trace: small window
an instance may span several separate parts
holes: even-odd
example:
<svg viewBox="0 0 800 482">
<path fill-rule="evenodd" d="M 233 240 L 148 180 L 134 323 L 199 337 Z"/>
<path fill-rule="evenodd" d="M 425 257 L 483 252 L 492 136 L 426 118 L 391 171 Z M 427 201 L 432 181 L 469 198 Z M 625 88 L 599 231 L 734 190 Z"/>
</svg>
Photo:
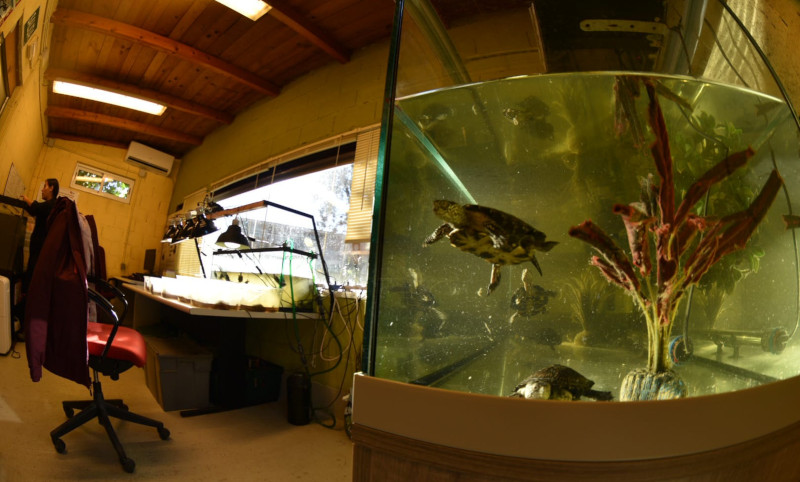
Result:
<svg viewBox="0 0 800 482">
<path fill-rule="evenodd" d="M 71 186 L 81 191 L 85 191 L 127 203 L 129 202 L 134 184 L 133 180 L 122 176 L 104 171 L 100 169 L 81 164 L 77 164 L 72 180 Z"/>
</svg>

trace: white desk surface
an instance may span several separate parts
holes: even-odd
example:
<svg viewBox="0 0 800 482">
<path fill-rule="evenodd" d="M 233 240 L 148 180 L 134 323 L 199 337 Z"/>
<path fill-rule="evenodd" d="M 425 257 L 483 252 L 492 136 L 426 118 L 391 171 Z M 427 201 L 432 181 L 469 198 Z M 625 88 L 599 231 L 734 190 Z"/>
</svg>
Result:
<svg viewBox="0 0 800 482">
<path fill-rule="evenodd" d="M 199 307 L 173 299 L 151 293 L 145 290 L 143 286 L 132 284 L 127 282 L 122 285 L 127 289 L 134 292 L 138 295 L 144 296 L 170 307 L 191 315 L 238 318 L 269 319 L 288 319 L 292 318 L 292 313 L 279 311 L 271 312 L 250 311 L 235 309 L 225 310 Z M 298 312 L 298 316 L 307 319 L 315 319 L 319 318 L 319 313 L 302 312 Z"/>
</svg>

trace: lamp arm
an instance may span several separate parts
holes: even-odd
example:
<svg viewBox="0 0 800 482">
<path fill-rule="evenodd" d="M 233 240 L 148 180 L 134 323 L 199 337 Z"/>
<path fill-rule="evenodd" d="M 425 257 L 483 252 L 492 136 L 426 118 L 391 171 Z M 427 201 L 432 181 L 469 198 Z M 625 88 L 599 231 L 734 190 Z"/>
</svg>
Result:
<svg viewBox="0 0 800 482">
<path fill-rule="evenodd" d="M 219 218 L 238 214 L 266 207 L 273 207 L 288 212 L 308 218 L 311 220 L 316 242 L 326 282 L 330 287 L 330 277 L 327 265 L 323 255 L 320 238 L 318 232 L 314 216 L 310 214 L 273 202 L 267 200 L 263 200 L 249 204 L 225 210 L 209 213 L 206 217 L 211 220 Z"/>
</svg>

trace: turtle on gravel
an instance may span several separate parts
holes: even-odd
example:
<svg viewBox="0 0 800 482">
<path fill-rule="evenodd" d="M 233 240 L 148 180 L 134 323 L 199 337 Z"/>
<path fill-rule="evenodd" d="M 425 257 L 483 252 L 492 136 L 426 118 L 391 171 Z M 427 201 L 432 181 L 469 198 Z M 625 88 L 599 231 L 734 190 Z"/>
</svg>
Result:
<svg viewBox="0 0 800 482">
<path fill-rule="evenodd" d="M 447 236 L 453 246 L 463 251 L 471 253 L 484 259 L 492 265 L 491 277 L 487 294 L 491 293 L 500 282 L 500 270 L 503 265 L 516 264 L 530 261 L 541 275 L 542 271 L 535 256 L 535 250 L 546 252 L 559 243 L 546 240 L 545 234 L 516 217 L 496 209 L 472 204 L 462 205 L 446 200 L 435 200 L 433 204 L 434 214 L 445 222 L 423 241 L 423 246 L 427 246 Z"/>
<path fill-rule="evenodd" d="M 563 365 L 556 364 L 537 371 L 517 385 L 510 396 L 531 399 L 564 400 L 578 400 L 582 397 L 603 401 L 609 401 L 613 399 L 611 392 L 605 391 L 597 391 L 592 389 L 594 382 L 588 379 L 576 371 Z"/>
</svg>

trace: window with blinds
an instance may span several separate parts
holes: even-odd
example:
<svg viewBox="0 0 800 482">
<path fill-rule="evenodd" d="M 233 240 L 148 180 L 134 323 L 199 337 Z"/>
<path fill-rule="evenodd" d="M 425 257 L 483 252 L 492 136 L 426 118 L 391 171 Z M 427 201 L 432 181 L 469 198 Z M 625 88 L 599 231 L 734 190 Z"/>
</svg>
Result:
<svg viewBox="0 0 800 482">
<path fill-rule="evenodd" d="M 364 243 L 369 242 L 371 234 L 371 228 L 374 199 L 375 177 L 376 177 L 380 129 L 376 128 L 358 135 L 356 145 L 351 188 L 350 207 L 348 213 L 348 221 L 346 239 L 346 243 Z"/>
<path fill-rule="evenodd" d="M 265 169 L 249 169 L 242 172 L 240 178 L 233 177 L 211 190 L 214 201 L 226 209 L 266 200 L 313 216 L 332 285 L 363 286 L 367 283 L 372 216 L 380 130 L 378 126 L 354 134 L 344 143 L 284 163 L 273 162 Z M 240 214 L 240 219 L 253 247 L 268 247 L 288 241 L 295 245 L 316 247 L 310 222 L 305 218 L 274 209 L 261 209 Z M 199 257 L 194 243 L 189 241 L 172 246 L 169 256 L 162 265 L 181 275 L 200 276 L 215 277 L 233 270 L 223 254 L 216 255 L 215 242 L 220 233 L 216 232 L 202 239 L 200 246 L 202 253 Z M 262 257 L 250 254 L 244 258 L 236 258 L 237 264 L 235 271 L 250 273 L 273 273 Z M 183 208 L 190 209 L 206 194 L 204 190 L 184 198 Z M 314 276 L 316 283 L 325 279 L 318 262 Z M 225 226 L 223 220 L 217 219 L 218 226 Z"/>
<path fill-rule="evenodd" d="M 176 254 L 177 258 L 176 263 L 176 274 L 188 276 L 202 277 L 205 273 L 200 263 L 200 256 L 196 246 L 194 240 L 189 240 L 176 245 L 177 250 Z"/>
</svg>

